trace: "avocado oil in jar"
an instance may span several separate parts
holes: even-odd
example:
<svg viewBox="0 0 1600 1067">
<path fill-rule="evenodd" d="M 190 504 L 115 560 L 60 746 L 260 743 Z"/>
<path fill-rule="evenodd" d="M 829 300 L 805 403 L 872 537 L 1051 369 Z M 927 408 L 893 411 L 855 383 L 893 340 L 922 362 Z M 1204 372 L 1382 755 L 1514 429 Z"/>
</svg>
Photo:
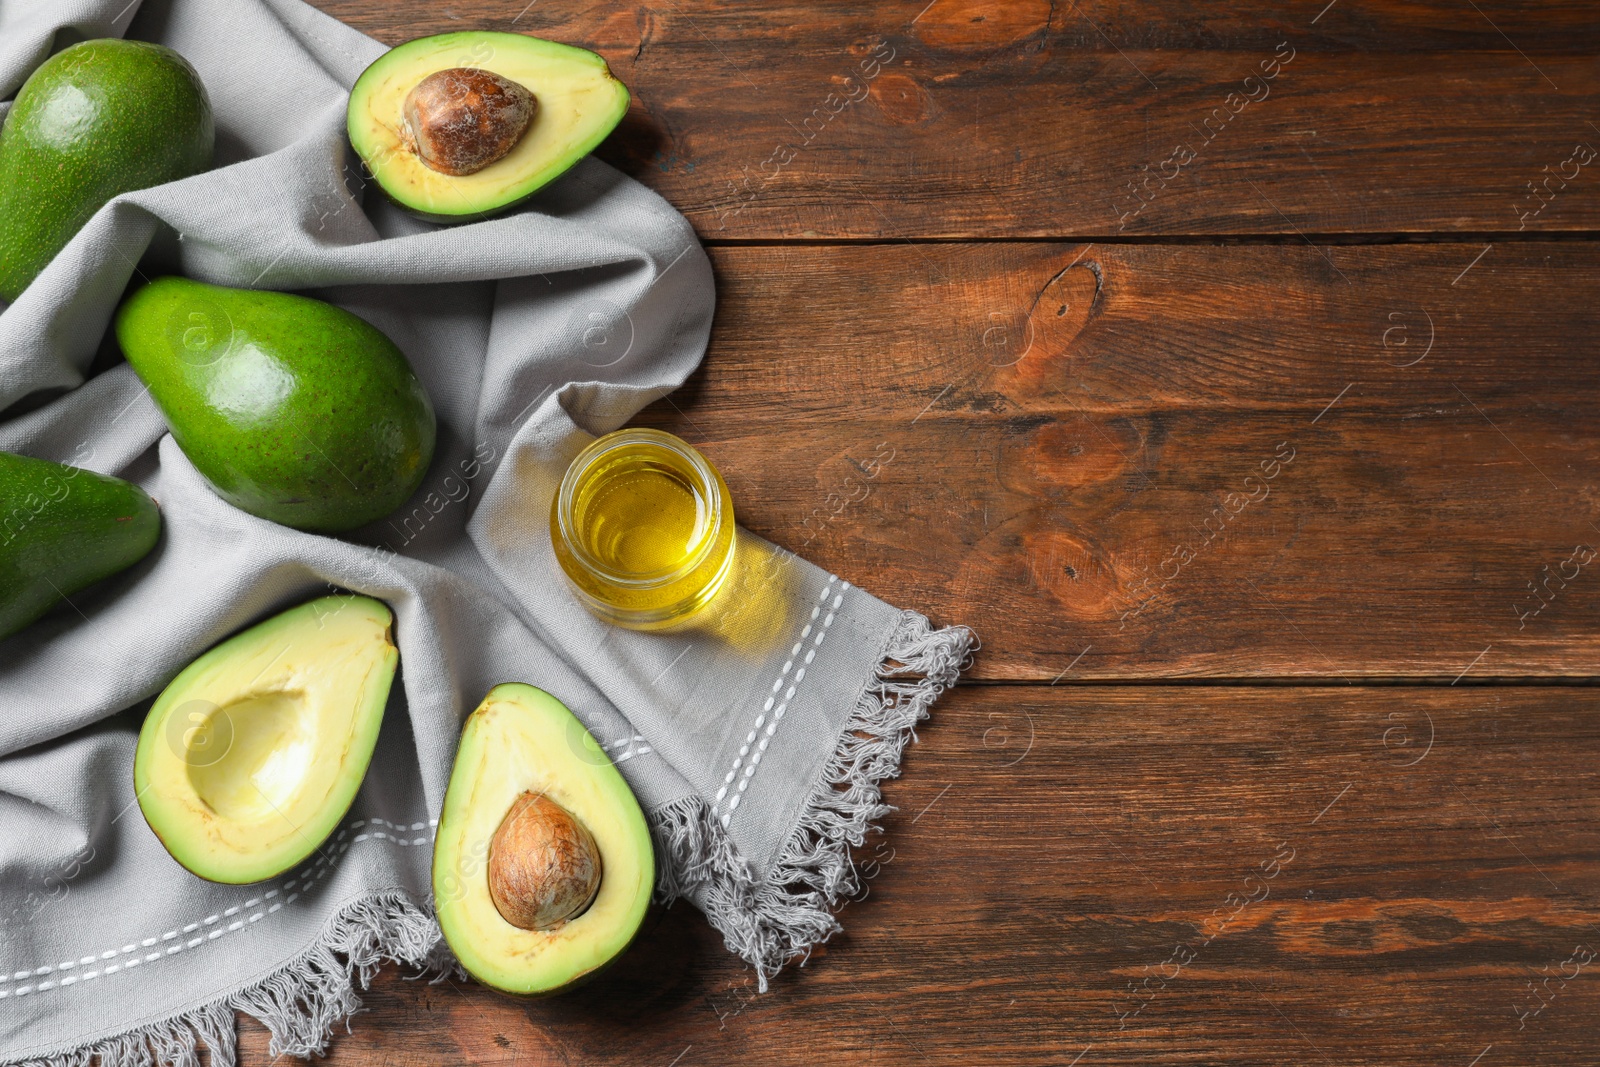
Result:
<svg viewBox="0 0 1600 1067">
<path fill-rule="evenodd" d="M 688 620 L 712 601 L 730 571 L 734 553 L 735 524 L 731 500 L 722 477 L 699 452 L 677 437 L 657 430 L 638 428 L 615 431 L 594 441 L 570 463 L 552 505 L 551 532 L 556 556 L 575 594 L 596 616 L 622 626 L 642 630 L 664 629 Z"/>
</svg>

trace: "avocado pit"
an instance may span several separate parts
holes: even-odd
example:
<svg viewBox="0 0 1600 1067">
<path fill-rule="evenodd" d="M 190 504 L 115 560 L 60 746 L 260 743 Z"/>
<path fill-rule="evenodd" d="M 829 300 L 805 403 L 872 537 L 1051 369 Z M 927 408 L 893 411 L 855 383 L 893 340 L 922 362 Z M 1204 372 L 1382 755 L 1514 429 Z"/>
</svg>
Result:
<svg viewBox="0 0 1600 1067">
<path fill-rule="evenodd" d="M 428 168 L 447 175 L 466 176 L 477 172 L 508 155 L 528 130 L 538 106 L 534 95 L 524 86 L 485 69 L 458 66 L 429 74 L 410 91 L 403 102 L 402 140 Z"/>
<path fill-rule="evenodd" d="M 495 908 L 506 921 L 521 929 L 542 931 L 556 928 L 587 911 L 598 893 L 603 873 L 600 852 L 593 836 L 569 811 L 543 794 L 525 791 L 516 799 L 491 839 L 487 865 L 488 886 Z"/>
</svg>

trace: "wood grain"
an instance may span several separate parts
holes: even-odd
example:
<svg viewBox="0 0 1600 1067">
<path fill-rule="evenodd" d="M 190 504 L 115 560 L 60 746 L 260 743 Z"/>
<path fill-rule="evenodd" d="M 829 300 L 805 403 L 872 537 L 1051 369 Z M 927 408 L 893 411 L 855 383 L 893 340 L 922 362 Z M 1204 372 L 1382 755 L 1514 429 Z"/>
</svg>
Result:
<svg viewBox="0 0 1600 1067">
<path fill-rule="evenodd" d="M 1600 950 L 1600 780 L 1600 692 L 1569 689 L 1424 690 L 966 687 L 941 705 L 889 796 L 902 809 L 863 854 L 869 889 L 841 913 L 847 932 L 763 997 L 694 911 L 680 907 L 654 916 L 632 953 L 588 988 L 559 999 L 520 1005 L 471 985 L 406 984 L 387 972 L 351 1035 L 336 1042 L 328 1066 L 371 1063 L 666 1064 L 1069 1064 L 1152 1063 L 1464 1065 L 1493 1044 L 1482 1065 L 1590 1062 L 1600 980 L 1573 950 Z M 264 1032 L 252 1025 L 244 1035 L 248 1062 L 265 1063 Z"/>
<path fill-rule="evenodd" d="M 1595 167 L 1568 163 L 1577 143 L 1600 146 L 1600 24 L 1589 7 L 1443 3 L 1248 5 L 1216 14 L 1166 2 L 1057 4 L 1050 0 L 875 2 L 850 7 L 664 0 L 623 6 L 556 0 L 414 6 L 362 0 L 323 0 L 323 8 L 390 44 L 426 33 L 475 27 L 534 33 L 597 49 L 636 96 L 629 118 L 599 153 L 662 192 L 709 238 L 1072 237 L 1198 234 L 1417 233 L 1432 231 L 1590 231 L 1600 228 L 1600 178 Z"/>
<path fill-rule="evenodd" d="M 1224 10 L 1152 0 L 872 1 L 847 8 L 710 0 L 634 3 L 321 0 L 319 6 L 385 42 L 468 27 L 528 32 L 598 49 L 635 94 L 632 110 L 599 154 L 664 194 L 712 244 L 721 305 L 706 366 L 641 418 L 701 445 L 727 474 L 743 523 L 886 598 L 977 629 L 986 643 L 972 676 L 1006 684 L 963 686 L 940 703 L 889 797 L 903 808 L 860 854 L 869 890 L 842 911 L 846 931 L 766 995 L 691 907 L 656 911 L 632 953 L 588 988 L 550 1002 L 514 1003 L 469 984 L 412 984 L 387 970 L 330 1064 L 1095 1064 L 1567 1064 L 1594 1060 L 1597 840 L 1600 590 L 1588 552 L 1600 544 L 1595 327 L 1600 316 L 1600 170 L 1574 151 L 1600 142 L 1600 24 L 1591 5 L 1245 0 Z M 244 1062 L 269 1064 L 265 1031 L 244 1020 Z"/>
<path fill-rule="evenodd" d="M 1600 545 L 1600 442 L 1584 430 L 1600 413 L 1594 382 L 1600 253 L 1588 242 L 1309 247 L 1302 243 L 1267 246 L 1004 245 L 716 248 L 720 303 L 709 359 L 688 387 L 656 405 L 644 418 L 697 442 L 725 470 L 742 522 L 880 595 L 974 627 L 986 643 L 975 676 L 1038 681 L 1104 679 L 1174 676 L 1379 676 L 1590 675 L 1600 653 L 1600 583 L 1582 559 Z"/>
</svg>

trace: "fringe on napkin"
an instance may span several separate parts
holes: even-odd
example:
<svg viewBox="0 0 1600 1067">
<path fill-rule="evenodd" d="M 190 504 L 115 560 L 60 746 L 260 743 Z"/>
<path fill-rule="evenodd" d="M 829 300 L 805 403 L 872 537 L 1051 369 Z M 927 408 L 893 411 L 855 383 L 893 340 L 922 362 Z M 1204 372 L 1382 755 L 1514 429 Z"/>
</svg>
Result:
<svg viewBox="0 0 1600 1067">
<path fill-rule="evenodd" d="M 396 891 L 362 897 L 332 917 L 308 950 L 251 987 L 192 1010 L 74 1050 L 24 1062 L 20 1067 L 201 1067 L 200 1045 L 209 1052 L 209 1067 L 234 1067 L 237 1057 L 235 1014 L 241 1010 L 263 1023 L 271 1033 L 270 1055 L 307 1057 L 325 1052 L 334 1026 L 345 1021 L 361 1007 L 357 989 L 366 987 L 383 962 L 400 962 L 422 967 L 436 974 L 448 974 L 455 965 L 441 952 L 442 938 L 432 915 Z"/>
<path fill-rule="evenodd" d="M 770 979 L 790 961 L 807 958 L 814 947 L 841 929 L 832 910 L 860 889 L 861 879 L 850 853 L 893 807 L 883 802 L 879 782 L 898 775 L 902 752 L 931 705 L 958 678 L 976 647 L 975 634 L 962 625 L 933 630 L 925 616 L 906 610 L 890 640 L 875 677 L 860 698 L 772 871 L 764 880 L 756 880 L 705 800 L 695 796 L 654 810 L 651 822 L 661 863 L 658 887 L 663 899 L 693 898 L 724 938 L 728 948 L 753 965 L 760 991 L 765 993 Z"/>
</svg>

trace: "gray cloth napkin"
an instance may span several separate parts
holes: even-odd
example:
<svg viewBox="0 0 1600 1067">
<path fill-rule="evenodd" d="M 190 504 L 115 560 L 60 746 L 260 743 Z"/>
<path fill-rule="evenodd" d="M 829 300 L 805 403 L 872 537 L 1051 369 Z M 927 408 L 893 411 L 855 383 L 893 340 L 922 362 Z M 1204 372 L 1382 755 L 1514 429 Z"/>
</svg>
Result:
<svg viewBox="0 0 1600 1067">
<path fill-rule="evenodd" d="M 972 635 L 960 627 L 941 631 L 742 531 L 739 569 L 714 624 L 694 633 L 642 635 L 597 622 L 564 589 L 548 542 L 548 504 L 567 462 L 588 442 L 682 382 L 702 358 L 715 303 L 710 267 L 688 224 L 660 198 L 597 160 L 586 160 L 517 214 L 454 228 L 436 228 L 399 214 L 363 187 L 343 134 L 347 88 L 383 46 L 294 0 L 0 0 L 0 96 L 9 97 L 50 52 L 85 37 L 128 36 L 172 45 L 199 69 L 218 116 L 218 168 L 188 180 L 122 197 L 106 207 L 0 319 L 0 448 L 134 479 L 161 502 L 166 532 L 153 556 L 0 645 L 0 1061 L 197 1064 L 197 1037 L 218 1065 L 233 1063 L 233 1012 L 246 1010 L 271 1028 L 275 1054 L 319 1051 L 379 962 L 449 966 L 429 907 L 431 843 L 463 718 L 495 683 L 526 680 L 565 701 L 608 750 L 647 810 L 657 842 L 661 897 L 691 899 L 762 981 L 838 928 L 829 909 L 859 884 L 848 853 L 885 811 L 876 783 L 894 774 L 910 730 L 967 659 Z M 380 326 L 407 354 L 439 410 L 439 451 L 425 485 L 401 512 L 344 540 L 300 533 L 238 512 L 214 495 L 171 439 L 146 392 L 105 335 L 110 314 L 131 279 L 167 271 L 226 285 L 311 291 Z M 372 595 L 393 607 L 402 667 L 370 771 L 349 817 L 311 860 L 276 880 L 245 888 L 205 884 L 172 862 L 141 818 L 131 786 L 134 740 L 150 700 L 191 659 L 242 626 L 334 588 Z"/>
</svg>

